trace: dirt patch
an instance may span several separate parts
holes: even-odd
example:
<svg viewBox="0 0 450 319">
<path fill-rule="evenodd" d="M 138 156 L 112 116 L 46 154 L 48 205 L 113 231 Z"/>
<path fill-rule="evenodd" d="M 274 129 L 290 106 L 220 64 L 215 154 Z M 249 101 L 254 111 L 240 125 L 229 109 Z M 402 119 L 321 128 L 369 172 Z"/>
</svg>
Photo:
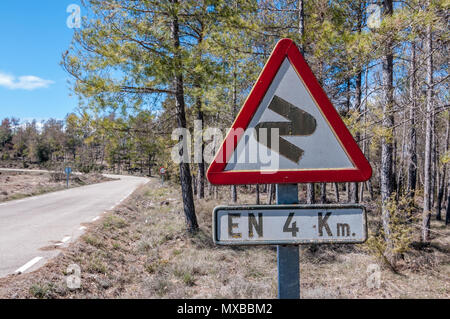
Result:
<svg viewBox="0 0 450 319">
<path fill-rule="evenodd" d="M 30 196 L 33 196 L 55 191 L 66 189 L 66 177 L 64 173 L 60 172 L 26 172 L 4 171 L 0 171 L 0 202 L 18 199 Z M 69 182 L 69 188 L 77 187 L 113 180 L 97 173 L 91 173 L 93 174 L 71 175 Z"/>
<path fill-rule="evenodd" d="M 186 233 L 179 187 L 167 184 L 163 186 L 153 178 L 150 183 L 136 191 L 131 197 L 102 220 L 90 225 L 85 234 L 78 241 L 63 249 L 60 255 L 35 272 L 0 279 L 0 297 L 5 298 L 276 298 L 277 286 L 276 247 L 218 247 L 213 244 L 211 236 L 211 213 L 214 206 L 229 202 L 229 187 L 220 188 L 217 199 L 196 200 L 197 215 L 201 229 L 194 237 Z M 363 245 L 313 245 L 301 246 L 301 298 L 450 298 L 450 268 L 447 249 L 450 230 L 438 229 L 443 234 L 426 249 L 419 247 L 405 258 L 405 263 L 410 258 L 417 260 L 435 260 L 415 269 L 405 267 L 398 275 L 378 264 Z M 81 268 L 81 288 L 72 290 L 68 288 L 67 281 L 71 273 L 68 267 L 75 264 Z M 244 203 L 254 203 L 256 196 L 240 192 L 239 202 Z M 379 278 L 378 282 L 371 279 L 374 274 Z M 266 194 L 262 194 L 262 202 L 266 201 Z"/>
</svg>

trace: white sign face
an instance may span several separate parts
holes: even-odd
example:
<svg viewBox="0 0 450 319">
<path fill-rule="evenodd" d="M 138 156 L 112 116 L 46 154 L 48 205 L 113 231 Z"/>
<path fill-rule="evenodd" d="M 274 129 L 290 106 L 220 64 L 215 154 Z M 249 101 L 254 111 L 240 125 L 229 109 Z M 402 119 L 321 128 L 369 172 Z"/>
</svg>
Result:
<svg viewBox="0 0 450 319">
<path fill-rule="evenodd" d="M 216 244 L 222 245 L 291 244 L 318 243 L 362 243 L 367 239 L 366 216 L 364 207 L 359 205 L 278 205 L 268 206 L 248 206 L 238 207 L 234 206 L 224 207 L 216 207 L 213 213 L 214 225 L 214 240 Z"/>
<path fill-rule="evenodd" d="M 228 162 L 224 171 L 259 171 L 284 170 L 354 169 L 355 167 L 333 130 L 303 82 L 287 58 L 282 64 L 263 99 Z M 279 128 L 279 138 L 269 143 L 271 137 L 270 132 L 257 133 L 262 128 Z M 278 148 L 271 147 L 275 141 L 279 141 Z M 264 141 L 262 135 L 266 136 Z"/>
</svg>

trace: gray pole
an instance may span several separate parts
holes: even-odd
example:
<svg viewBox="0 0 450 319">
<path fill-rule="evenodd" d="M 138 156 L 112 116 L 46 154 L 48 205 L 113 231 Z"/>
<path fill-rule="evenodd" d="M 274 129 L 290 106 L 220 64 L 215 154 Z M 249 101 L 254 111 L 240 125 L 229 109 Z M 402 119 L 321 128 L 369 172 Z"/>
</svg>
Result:
<svg viewBox="0 0 450 319">
<path fill-rule="evenodd" d="M 300 283 L 299 260 L 299 250 L 297 245 L 278 245 L 277 248 L 278 282 L 278 299 L 300 299 Z M 277 184 L 276 190 L 277 204 L 298 204 L 298 184 Z"/>
</svg>

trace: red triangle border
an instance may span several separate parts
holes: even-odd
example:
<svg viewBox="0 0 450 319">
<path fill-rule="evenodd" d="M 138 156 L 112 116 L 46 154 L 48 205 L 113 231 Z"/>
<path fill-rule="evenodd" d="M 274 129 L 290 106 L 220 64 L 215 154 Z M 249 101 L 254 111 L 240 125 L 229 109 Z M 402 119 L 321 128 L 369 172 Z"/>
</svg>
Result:
<svg viewBox="0 0 450 319">
<path fill-rule="evenodd" d="M 226 143 L 234 136 L 228 133 L 207 172 L 207 177 L 211 184 L 222 185 L 246 184 L 299 183 L 322 182 L 360 182 L 368 180 L 372 174 L 372 168 L 340 117 L 295 44 L 291 39 L 281 39 L 277 44 L 258 78 L 253 88 L 231 127 L 246 129 L 259 106 L 286 56 L 299 75 L 315 100 L 322 113 L 328 121 L 338 139 L 355 167 L 351 169 L 323 169 L 301 170 L 277 170 L 270 174 L 257 171 L 224 171 L 227 163 L 233 152 L 234 148 L 226 149 Z M 224 156 L 225 161 L 219 162 L 219 156 Z M 242 134 L 237 136 L 237 140 L 241 139 Z M 235 148 L 238 143 L 234 142 Z"/>
</svg>

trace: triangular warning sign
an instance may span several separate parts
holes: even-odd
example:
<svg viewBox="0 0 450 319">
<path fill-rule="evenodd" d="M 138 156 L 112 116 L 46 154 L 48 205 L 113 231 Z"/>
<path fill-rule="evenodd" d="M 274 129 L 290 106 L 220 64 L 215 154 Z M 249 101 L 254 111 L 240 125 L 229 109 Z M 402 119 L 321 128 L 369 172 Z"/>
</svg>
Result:
<svg viewBox="0 0 450 319">
<path fill-rule="evenodd" d="M 305 61 L 294 42 L 289 39 L 282 39 L 277 44 L 208 170 L 207 177 L 212 184 L 244 184 L 287 183 L 364 181 L 370 178 L 372 173 L 371 167 Z"/>
</svg>

